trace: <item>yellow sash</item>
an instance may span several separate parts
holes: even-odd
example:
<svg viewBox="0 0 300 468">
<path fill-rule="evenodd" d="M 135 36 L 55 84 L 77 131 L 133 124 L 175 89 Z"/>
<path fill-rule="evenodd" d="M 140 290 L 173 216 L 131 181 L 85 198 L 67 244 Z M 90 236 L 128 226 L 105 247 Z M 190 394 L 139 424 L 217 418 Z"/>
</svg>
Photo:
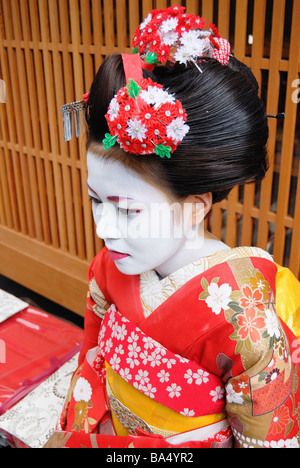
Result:
<svg viewBox="0 0 300 468">
<path fill-rule="evenodd" d="M 113 395 L 132 415 L 144 421 L 154 433 L 160 434 L 166 437 L 179 433 L 188 431 L 199 428 L 224 420 L 226 417 L 225 413 L 196 417 L 188 417 L 174 411 L 159 403 L 142 393 L 123 379 L 106 363 L 106 367 L 108 384 Z M 128 432 L 120 421 L 121 417 L 114 412 L 112 407 L 112 416 L 113 422 L 117 435 L 128 435 Z M 123 413 L 122 417 L 126 416 Z M 120 408 L 118 411 L 122 411 Z"/>
</svg>

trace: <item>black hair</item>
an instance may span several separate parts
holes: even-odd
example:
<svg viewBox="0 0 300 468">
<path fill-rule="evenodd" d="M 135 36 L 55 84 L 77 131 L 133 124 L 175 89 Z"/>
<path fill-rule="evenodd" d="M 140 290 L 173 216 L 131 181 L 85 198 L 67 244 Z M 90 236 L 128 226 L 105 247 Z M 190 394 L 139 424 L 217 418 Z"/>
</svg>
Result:
<svg viewBox="0 0 300 468">
<path fill-rule="evenodd" d="M 268 136 L 268 125 L 263 103 L 258 95 L 258 84 L 250 69 L 231 56 L 229 66 L 224 66 L 214 59 L 202 59 L 199 63 L 202 73 L 192 64 L 186 67 L 179 64 L 156 67 L 152 73 L 144 70 L 144 77 L 150 77 L 179 99 L 186 111 L 188 118 L 189 131 L 170 159 L 152 155 L 143 156 L 126 153 L 120 149 L 101 152 L 107 157 L 116 157 L 124 163 L 161 187 L 169 191 L 177 198 L 183 198 L 189 195 L 211 192 L 215 203 L 225 198 L 234 186 L 259 181 L 263 178 L 267 170 L 267 154 L 266 147 Z M 111 99 L 125 83 L 125 77 L 121 55 L 113 55 L 103 62 L 92 84 L 88 106 L 87 118 L 89 130 L 88 147 L 93 143 L 101 143 L 108 128 L 105 116 Z"/>
</svg>

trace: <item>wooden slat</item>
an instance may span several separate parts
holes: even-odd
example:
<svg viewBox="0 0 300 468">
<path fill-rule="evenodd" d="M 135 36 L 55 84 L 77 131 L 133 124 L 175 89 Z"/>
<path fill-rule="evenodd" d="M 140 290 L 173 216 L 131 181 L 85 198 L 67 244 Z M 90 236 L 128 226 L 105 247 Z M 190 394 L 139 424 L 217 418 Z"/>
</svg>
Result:
<svg viewBox="0 0 300 468">
<path fill-rule="evenodd" d="M 295 213 L 293 231 L 292 239 L 291 248 L 289 259 L 290 259 L 289 268 L 295 273 L 296 277 L 300 277 L 300 250 L 299 246 L 300 232 L 300 187 L 298 182 L 296 195 L 295 200 Z M 299 167 L 297 179 L 299 182 L 300 178 L 300 165 Z"/>
<path fill-rule="evenodd" d="M 0 132 L 1 138 L 4 143 L 0 152 L 0 174 L 2 174 L 1 181 L 1 208 L 2 212 L 1 217 L 1 224 L 10 228 L 11 229 L 19 230 L 19 219 L 16 212 L 13 208 L 16 204 L 16 199 L 15 190 L 13 190 L 13 177 L 11 160 L 8 148 L 8 133 L 6 113 L 6 103 L 0 103 Z M 2 8 L 0 4 L 0 36 L 2 41 L 4 34 L 4 30 Z M 1 48 L 0 46 L 0 63 L 1 61 Z M 3 77 L 3 73 L 1 68 L 1 77 Z"/>
<path fill-rule="evenodd" d="M 219 1 L 218 12 L 218 19 L 217 26 L 219 30 L 221 36 L 229 40 L 230 24 L 230 0 L 221 0 L 223 1 Z"/>
<path fill-rule="evenodd" d="M 27 234 L 27 224 L 21 176 L 21 170 L 18 155 L 13 148 L 11 153 L 6 152 L 5 154 L 7 163 L 9 177 L 9 187 L 12 204 L 12 211 L 16 230 L 21 230 L 22 233 Z M 6 88 L 7 92 L 7 96 L 5 108 L 6 114 L 4 118 L 7 122 L 7 133 L 8 141 L 12 141 L 16 140 L 16 135 L 13 105 L 13 91 L 11 86 L 7 85 Z M 11 83 L 11 78 L 10 63 L 12 59 L 13 50 L 9 47 L 4 48 L 2 39 L 0 42 L 0 56 L 2 67 L 3 80 L 7 83 Z M 1 19 L 1 28 L 2 34 L 5 28 L 6 38 L 13 40 L 11 24 L 11 11 L 8 2 L 2 2 Z"/>
<path fill-rule="evenodd" d="M 209 27 L 210 22 L 213 22 L 213 13 L 214 1 L 212 0 L 202 0 L 202 5 L 201 16 L 203 16 L 206 20 L 207 27 Z"/>
<path fill-rule="evenodd" d="M 266 110 L 268 115 L 276 115 L 278 111 L 279 94 L 280 86 L 280 77 L 278 67 L 278 58 L 281 54 L 283 39 L 285 8 L 285 0 L 274 0 L 272 22 L 273 26 L 272 29 L 270 55 L 270 65 L 268 87 L 272 92 L 268 94 Z M 274 119 L 269 119 L 269 139 L 268 143 L 269 169 L 267 175 L 261 185 L 260 221 L 258 231 L 258 238 L 257 243 L 259 247 L 263 248 L 267 245 L 269 226 L 267 220 L 267 214 L 270 208 L 271 202 L 272 189 L 274 165 L 274 160 L 276 141 L 277 121 Z"/>
<path fill-rule="evenodd" d="M 37 161 L 33 158 L 32 149 L 34 146 L 33 136 L 39 133 L 37 113 L 36 112 L 37 101 L 36 94 L 36 85 L 32 55 L 25 44 L 23 55 L 21 49 L 17 48 L 17 55 L 19 75 L 21 85 L 22 101 L 22 114 L 25 132 L 24 141 L 28 149 L 27 160 L 29 175 L 30 191 L 32 203 L 32 211 L 35 230 L 35 239 L 43 241 L 43 233 L 41 217 L 42 208 L 41 204 L 41 200 L 45 200 L 45 192 L 41 178 L 36 175 L 37 169 L 36 165 Z M 24 3 L 19 4 L 17 0 L 12 1 L 12 8 L 17 12 L 13 16 L 13 20 L 16 40 L 20 41 L 23 39 L 26 45 L 30 38 L 30 32 L 28 10 L 24 8 Z M 32 86 L 29 94 L 27 93 L 28 83 Z M 47 229 L 47 222 L 44 216 L 44 228 Z M 39 173 L 41 177 L 40 165 L 38 165 Z M 21 38 L 21 30 L 23 34 Z"/>
<path fill-rule="evenodd" d="M 93 58 L 90 53 L 89 46 L 92 42 L 91 17 L 90 0 L 81 0 L 80 2 L 81 16 L 80 21 L 82 29 L 82 44 L 84 49 L 83 54 L 83 67 L 84 85 L 84 89 L 87 93 L 92 82 L 95 72 L 93 65 Z M 120 14 L 126 18 L 126 9 L 120 10 Z M 125 38 L 127 38 L 126 29 L 126 21 L 125 24 L 124 30 L 125 32 Z M 120 27 L 124 25 L 120 24 Z M 119 1 L 117 4 L 119 5 Z"/>
<path fill-rule="evenodd" d="M 36 221 L 39 221 L 37 228 L 37 239 L 45 241 L 48 245 L 50 242 L 50 235 L 49 216 L 47 202 L 47 194 L 44 173 L 44 168 L 42 159 L 40 158 L 41 142 L 40 126 L 39 109 L 38 111 L 37 78 L 35 73 L 34 54 L 30 49 L 29 44 L 32 38 L 29 11 L 28 5 L 23 2 L 20 2 L 20 15 L 22 26 L 25 54 L 27 76 L 27 81 L 32 84 L 29 103 L 30 103 L 30 121 L 28 121 L 28 126 L 32 128 L 32 138 L 26 142 L 29 147 L 37 149 L 35 158 L 32 157 L 33 153 L 28 156 L 35 161 L 37 183 L 36 192 L 33 193 L 34 201 L 39 203 L 39 206 L 36 206 L 35 213 Z"/>
<path fill-rule="evenodd" d="M 46 0 L 38 0 L 39 11 L 39 15 L 41 26 L 41 38 L 43 45 L 43 60 L 44 68 L 45 86 L 48 110 L 48 114 L 51 123 L 49 127 L 50 144 L 54 154 L 58 154 L 58 149 L 59 147 L 57 129 L 58 122 L 56 120 L 57 111 L 55 95 L 54 79 L 53 75 L 52 58 L 47 47 L 50 39 L 49 23 L 48 18 L 48 5 Z M 56 206 L 59 228 L 58 232 L 59 236 L 60 247 L 65 253 L 68 249 L 64 203 L 62 185 L 62 175 L 60 166 L 55 159 L 53 162 L 53 171 L 56 200 Z"/>
<path fill-rule="evenodd" d="M 142 19 L 145 19 L 150 11 L 155 8 L 154 2 L 151 0 L 143 0 L 142 5 Z"/>
<path fill-rule="evenodd" d="M 45 240 L 46 244 L 52 244 L 55 248 L 59 248 L 58 228 L 58 224 L 55 200 L 55 191 L 53 177 L 53 171 L 52 164 L 49 158 L 50 148 L 48 120 L 46 96 L 44 71 L 43 68 L 43 61 L 39 46 L 41 37 L 40 32 L 38 7 L 37 0 L 29 0 L 28 7 L 31 25 L 31 33 L 33 41 L 33 56 L 36 80 L 38 84 L 37 89 L 37 93 L 38 111 L 40 131 L 36 134 L 36 138 L 41 137 L 36 141 L 35 152 L 35 157 L 41 160 L 40 166 L 44 176 L 43 177 L 47 195 L 47 205 L 42 204 L 42 209 L 45 215 L 48 219 L 48 225 L 45 229 Z"/>
<path fill-rule="evenodd" d="M 86 165 L 86 156 L 84 148 L 85 138 L 80 143 L 80 170 L 77 174 L 80 179 L 81 190 L 80 193 L 80 199 L 78 199 L 78 213 L 83 212 L 83 217 L 81 221 L 81 226 L 84 228 L 82 233 L 84 236 L 81 240 L 82 244 L 85 245 L 85 256 L 91 261 L 94 256 L 96 250 L 95 241 L 95 237 L 90 203 L 88 201 L 88 195 L 86 185 L 87 174 Z M 85 85 L 84 92 L 87 92 L 90 88 L 95 74 L 98 69 L 94 70 L 92 58 L 89 49 L 89 45 L 92 40 L 92 31 L 90 27 L 92 21 L 90 15 L 89 0 L 81 1 L 81 13 L 82 21 L 86 23 L 82 30 L 82 41 L 85 48 L 83 56 L 84 58 L 84 81 Z M 76 99 L 81 99 L 81 97 L 77 95 Z M 81 200 L 81 211 L 79 206 Z M 80 258 L 84 258 L 82 255 Z"/>
<path fill-rule="evenodd" d="M 116 17 L 117 39 L 117 46 L 119 50 L 123 52 L 129 45 L 129 40 L 127 32 L 127 19 L 126 0 L 118 0 L 116 3 Z"/>
<path fill-rule="evenodd" d="M 156 8 L 159 9 L 164 9 L 168 7 L 168 3 L 167 0 L 156 0 Z"/>
<path fill-rule="evenodd" d="M 99 68 L 102 62 L 101 47 L 103 43 L 102 19 L 102 3 L 97 0 L 92 0 L 91 9 L 92 20 L 93 32 L 93 43 L 95 46 L 95 51 L 94 55 L 95 61 L 95 71 Z"/>
<path fill-rule="evenodd" d="M 140 13 L 139 8 L 139 4 L 138 0 L 129 0 L 128 6 L 129 24 L 129 47 L 133 47 L 131 43 L 134 36 L 134 33 L 139 24 L 139 15 Z"/>
<path fill-rule="evenodd" d="M 85 248 L 87 247 L 89 251 L 88 256 L 91 256 L 91 251 L 93 247 L 93 244 L 91 236 L 87 236 L 88 242 L 86 246 L 85 244 L 84 237 L 82 211 L 78 209 L 82 202 L 82 194 L 86 184 L 86 174 L 82 172 L 85 165 L 85 150 L 83 146 L 80 142 L 77 142 L 78 146 L 78 155 L 81 166 L 81 170 L 76 170 L 75 161 L 73 157 L 75 153 L 71 152 L 71 158 L 73 158 L 73 181 L 75 185 L 74 190 L 75 202 L 78 207 L 76 212 L 79 217 L 80 215 L 78 235 L 81 235 L 78 239 L 79 257 L 83 259 L 86 254 Z M 76 1 L 70 13 L 71 25 L 71 40 L 75 47 L 72 56 L 73 62 L 74 84 L 74 89 L 75 95 L 73 100 L 81 100 L 82 96 L 85 91 L 81 56 L 78 50 L 79 45 L 81 41 L 80 32 L 80 12 L 79 3 Z M 84 210 L 88 211 L 88 205 L 86 197 L 84 199 Z"/>
<path fill-rule="evenodd" d="M 285 237 L 284 217 L 287 213 L 289 200 L 290 188 L 290 182 L 293 158 L 295 131 L 295 126 L 297 110 L 297 106 L 292 99 L 292 93 L 294 90 L 292 87 L 293 80 L 298 79 L 298 63 L 300 43 L 300 30 L 298 22 L 298 14 L 300 10 L 300 0 L 294 0 L 293 9 L 293 16 L 291 34 L 291 41 L 288 72 L 287 83 L 287 92 L 285 108 L 286 118 L 284 124 L 281 159 L 280 174 L 278 194 L 278 203 L 276 221 L 276 228 L 274 246 L 274 258 L 279 263 L 283 263 L 284 259 Z"/>
<path fill-rule="evenodd" d="M 199 11 L 199 4 L 198 0 L 186 0 L 186 12 L 194 14 L 198 16 L 199 14 L 201 17 L 201 11 Z"/>
<path fill-rule="evenodd" d="M 298 164 L 297 187 L 295 197 L 294 225 L 293 230 L 291 246 L 289 267 L 294 273 L 298 277 L 300 278 L 300 250 L 299 246 L 300 232 L 300 186 L 299 182 L 300 178 L 300 164 Z M 297 102 L 294 103 L 299 105 L 299 88 L 299 86 L 297 92 Z M 300 62 L 300 47 L 298 50 L 298 62 Z M 298 80 L 300 79 L 300 73 L 298 76 Z M 298 86 L 300 81 L 297 80 Z"/>
<path fill-rule="evenodd" d="M 242 61 L 244 60 L 245 56 L 246 35 L 247 31 L 247 16 L 248 0 L 239 0 L 236 4 L 235 27 L 234 45 L 232 43 L 234 56 L 238 59 Z"/>
<path fill-rule="evenodd" d="M 245 55 L 246 34 L 247 26 L 247 0 L 240 0 L 236 5 L 236 20 L 235 33 L 234 50 L 234 54 L 236 58 L 242 61 Z M 236 205 L 238 201 L 238 189 L 236 186 L 231 192 L 228 197 L 227 226 L 230 226 L 230 229 L 226 229 L 226 244 L 232 247 L 236 245 L 237 241 L 237 226 Z"/>
<path fill-rule="evenodd" d="M 18 140 L 30 148 L 29 153 L 27 156 L 21 151 L 19 155 L 22 173 L 22 181 L 24 194 L 28 232 L 31 238 L 37 236 L 41 239 L 40 226 L 35 225 L 35 220 L 37 223 L 39 219 L 38 210 L 38 203 L 36 179 L 35 177 L 31 152 L 32 144 L 30 118 L 29 111 L 29 97 L 24 59 L 24 53 L 17 47 L 15 53 L 11 55 L 12 59 L 11 64 L 11 76 L 18 76 L 18 85 L 14 89 L 14 115 L 18 115 L 22 118 L 16 119 L 17 135 Z M 15 39 L 18 43 L 22 38 L 20 34 L 21 30 L 19 11 L 19 1 L 13 0 L 10 6 L 14 12 L 12 15 L 12 26 Z M 15 75 L 15 70 L 18 73 Z"/>
<path fill-rule="evenodd" d="M 108 50 L 113 48 L 114 47 L 116 43 L 115 39 L 114 18 L 113 3 L 109 0 L 103 0 L 104 20 L 104 33 L 105 43 L 108 49 Z M 112 49 L 109 53 L 109 54 L 113 52 Z"/>
<path fill-rule="evenodd" d="M 250 68 L 253 72 L 257 80 L 260 88 L 261 86 L 261 76 L 260 61 L 263 56 L 264 46 L 264 33 L 266 9 L 266 0 L 256 0 L 254 4 L 254 10 L 253 15 L 254 19 L 253 24 L 253 42 Z M 251 215 L 251 208 L 255 202 L 255 184 L 246 185 L 244 191 L 244 204 L 241 242 L 244 245 L 251 245 L 253 234 L 253 225 Z"/>
<path fill-rule="evenodd" d="M 77 183 L 73 194 L 72 186 L 71 173 L 69 169 L 66 165 L 67 153 L 67 146 L 63 144 L 62 126 L 58 125 L 58 133 L 55 140 L 55 154 L 62 154 L 62 165 L 58 161 L 57 164 L 61 171 L 62 176 L 61 183 L 62 184 L 61 189 L 63 195 L 63 199 L 66 223 L 66 231 L 68 250 L 72 255 L 77 255 L 76 240 L 78 234 L 76 231 L 78 224 L 73 212 L 73 202 L 76 206 L 76 193 L 78 195 L 78 190 L 79 186 Z M 64 94 L 62 85 L 64 74 L 62 67 L 61 55 L 58 51 L 57 45 L 59 40 L 59 21 L 57 8 L 51 8 L 49 4 L 49 24 L 50 40 L 53 46 L 51 56 L 51 60 L 53 64 L 53 82 L 55 93 L 55 98 L 56 106 L 55 111 L 56 117 L 56 121 L 60 122 L 61 117 L 59 113 L 60 109 L 59 106 L 64 104 Z M 82 227 L 79 223 L 79 229 Z"/>
</svg>

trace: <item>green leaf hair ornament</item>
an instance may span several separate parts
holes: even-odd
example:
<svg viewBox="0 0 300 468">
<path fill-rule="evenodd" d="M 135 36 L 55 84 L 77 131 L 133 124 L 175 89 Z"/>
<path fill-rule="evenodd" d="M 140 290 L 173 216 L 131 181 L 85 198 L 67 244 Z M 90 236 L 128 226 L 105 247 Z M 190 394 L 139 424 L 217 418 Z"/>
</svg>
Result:
<svg viewBox="0 0 300 468">
<path fill-rule="evenodd" d="M 113 136 L 106 132 L 105 137 L 102 142 L 105 150 L 107 150 L 115 144 L 117 139 L 117 135 L 115 135 Z"/>
</svg>

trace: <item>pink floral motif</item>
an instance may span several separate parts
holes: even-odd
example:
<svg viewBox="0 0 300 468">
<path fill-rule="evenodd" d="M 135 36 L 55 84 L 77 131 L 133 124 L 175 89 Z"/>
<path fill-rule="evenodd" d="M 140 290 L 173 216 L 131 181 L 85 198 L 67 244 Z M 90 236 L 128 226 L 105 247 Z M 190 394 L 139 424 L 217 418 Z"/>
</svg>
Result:
<svg viewBox="0 0 300 468">
<path fill-rule="evenodd" d="M 246 340 L 249 337 L 252 343 L 257 343 L 261 339 L 261 335 L 259 330 L 265 328 L 265 318 L 257 316 L 257 311 L 253 308 L 249 308 L 245 310 L 244 315 L 238 315 L 237 318 L 239 326 L 238 333 L 242 340 Z"/>
<path fill-rule="evenodd" d="M 263 303 L 263 295 L 259 289 L 252 290 L 248 285 L 242 287 L 242 295 L 239 299 L 239 300 L 241 307 L 245 308 L 252 307 L 256 307 L 260 310 L 264 312 L 265 306 Z"/>
</svg>

